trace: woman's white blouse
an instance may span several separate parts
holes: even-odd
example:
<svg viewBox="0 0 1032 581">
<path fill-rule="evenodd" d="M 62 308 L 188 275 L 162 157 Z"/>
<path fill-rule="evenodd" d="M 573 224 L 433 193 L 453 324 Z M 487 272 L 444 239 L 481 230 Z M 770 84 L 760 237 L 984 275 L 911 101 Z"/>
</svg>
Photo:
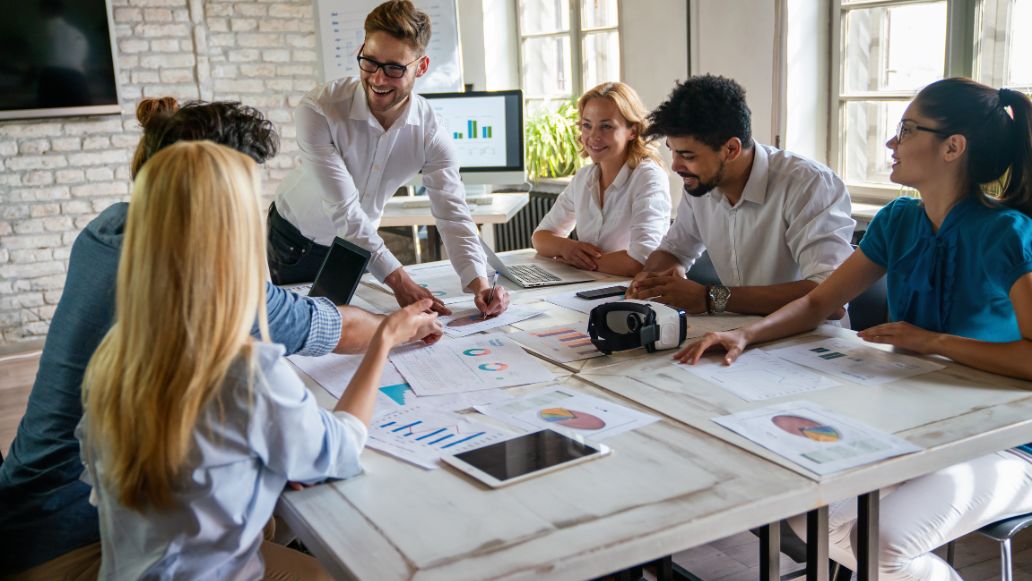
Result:
<svg viewBox="0 0 1032 581">
<path fill-rule="evenodd" d="M 625 164 L 613 182 L 604 192 L 604 207 L 599 205 L 599 166 L 594 163 L 578 171 L 567 188 L 559 195 L 554 205 L 538 226 L 536 231 L 549 231 L 565 237 L 576 227 L 578 240 L 595 245 L 605 253 L 626 250 L 631 258 L 643 264 L 651 253 L 658 247 L 669 227 L 671 210 L 668 175 L 664 169 L 651 160 L 644 160 L 633 169 Z"/>
</svg>

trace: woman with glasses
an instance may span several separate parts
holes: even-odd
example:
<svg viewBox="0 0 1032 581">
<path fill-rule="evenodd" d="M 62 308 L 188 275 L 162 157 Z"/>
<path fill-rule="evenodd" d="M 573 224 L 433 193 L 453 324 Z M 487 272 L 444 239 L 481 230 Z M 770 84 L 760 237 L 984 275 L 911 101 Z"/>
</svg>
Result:
<svg viewBox="0 0 1032 581">
<path fill-rule="evenodd" d="M 920 353 L 945 356 L 963 364 L 997 374 L 1032 380 L 1032 101 L 1014 90 L 992 88 L 967 79 L 953 78 L 927 85 L 907 108 L 894 137 L 886 143 L 892 154 L 891 181 L 916 189 L 921 198 L 901 197 L 884 207 L 872 221 L 857 251 L 816 289 L 760 321 L 737 331 L 709 334 L 676 354 L 675 359 L 694 364 L 709 348 L 724 348 L 726 364 L 732 363 L 748 345 L 808 331 L 884 275 L 887 279 L 890 322 L 861 331 L 858 336 L 869 342 L 887 344 Z M 960 580 L 960 576 L 931 550 L 999 519 L 1032 511 L 1032 447 L 1024 445 L 956 465 L 881 491 L 880 580 Z M 855 570 L 854 542 L 856 502 L 836 503 L 830 507 L 831 557 Z M 800 532 L 806 527 L 793 521 L 793 528 Z"/>
<path fill-rule="evenodd" d="M 539 254 L 550 256 L 579 268 L 624 276 L 633 276 L 640 272 L 647 258 L 660 243 L 669 226 L 671 208 L 668 177 L 655 150 L 645 139 L 647 112 L 636 92 L 624 83 L 612 82 L 600 84 L 584 94 L 578 101 L 581 135 L 579 142 L 581 156 L 590 157 L 593 163 L 579 170 L 534 232 L 532 242 Z M 567 238 L 576 227 L 578 241 Z"/>
</svg>

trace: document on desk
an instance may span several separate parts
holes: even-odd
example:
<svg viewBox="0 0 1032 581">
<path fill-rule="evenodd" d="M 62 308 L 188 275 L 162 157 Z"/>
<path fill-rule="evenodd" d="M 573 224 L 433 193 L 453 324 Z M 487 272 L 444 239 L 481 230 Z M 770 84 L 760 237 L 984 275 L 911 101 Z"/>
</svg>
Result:
<svg viewBox="0 0 1032 581">
<path fill-rule="evenodd" d="M 544 298 L 547 302 L 566 308 L 584 313 L 589 314 L 593 308 L 605 303 L 624 300 L 624 297 L 620 296 L 605 297 L 597 299 L 584 299 L 576 296 L 576 293 L 597 288 L 603 288 L 614 286 L 613 282 L 610 283 L 581 289 L 554 294 Z"/>
<path fill-rule="evenodd" d="M 917 357 L 885 351 L 840 338 L 827 338 L 803 344 L 769 350 L 770 354 L 823 372 L 838 378 L 865 385 L 878 385 L 943 369 L 944 365 Z"/>
<path fill-rule="evenodd" d="M 439 264 L 419 265 L 404 267 L 406 271 L 417 285 L 427 289 L 434 297 L 440 299 L 445 305 L 470 299 L 471 295 L 463 289 L 459 278 L 454 269 L 449 263 Z M 393 295 L 393 290 L 385 284 L 374 279 L 368 283 Z"/>
<path fill-rule="evenodd" d="M 709 332 L 718 332 L 736 329 L 743 327 L 762 318 L 759 316 L 724 313 L 718 314 L 689 315 L 687 318 L 688 325 L 686 335 L 686 339 L 692 339 L 700 337 Z"/>
<path fill-rule="evenodd" d="M 331 394 L 338 398 L 343 394 L 362 361 L 364 355 L 343 355 L 331 353 L 320 357 L 308 357 L 297 355 L 288 356 L 288 360 L 318 383 Z M 393 364 L 389 361 L 384 365 L 380 386 L 388 386 L 406 383 Z"/>
<path fill-rule="evenodd" d="M 417 407 L 409 407 L 379 416 L 370 425 L 367 446 L 428 469 L 438 468 L 441 456 L 458 453 L 507 439 L 512 436 L 500 430 L 451 412 L 430 410 Z"/>
<path fill-rule="evenodd" d="M 574 438 L 582 437 L 595 442 L 659 421 L 657 416 L 646 414 L 615 403 L 555 386 L 551 386 L 504 403 L 475 406 L 477 410 L 486 415 L 497 418 L 509 424 L 529 430 L 552 429 Z"/>
<path fill-rule="evenodd" d="M 919 447 L 893 435 L 881 432 L 860 422 L 827 410 L 811 402 L 788 402 L 730 415 L 713 418 L 713 421 L 743 436 L 765 448 L 819 475 L 827 475 L 888 458 L 919 451 Z"/>
<path fill-rule="evenodd" d="M 416 394 L 422 396 L 455 393 L 544 382 L 554 379 L 552 373 L 514 341 L 500 334 L 488 334 L 456 339 L 447 338 L 431 346 L 415 346 L 398 348 L 389 357 Z"/>
<path fill-rule="evenodd" d="M 531 331 L 520 331 L 509 336 L 529 349 L 542 355 L 549 360 L 561 363 L 576 361 L 605 356 L 592 343 L 590 337 L 585 330 L 586 326 L 562 325 L 558 325 L 550 327 Z"/>
<path fill-rule="evenodd" d="M 424 396 L 419 396 L 414 393 L 408 383 L 380 386 L 374 416 L 408 407 L 418 407 L 441 411 L 457 411 L 469 409 L 479 405 L 491 405 L 511 400 L 512 396 L 502 389 L 491 389 L 460 393 Z"/>
<path fill-rule="evenodd" d="M 543 312 L 528 306 L 512 305 L 504 312 L 496 316 L 485 319 L 482 313 L 470 302 L 457 304 L 450 307 L 454 314 L 440 317 L 439 320 L 442 325 L 444 333 L 454 337 L 462 337 L 505 326 L 535 317 Z"/>
<path fill-rule="evenodd" d="M 719 386 L 746 401 L 760 401 L 793 395 L 840 385 L 841 383 L 819 374 L 793 362 L 776 357 L 760 349 L 751 349 L 742 353 L 731 366 L 723 364 L 724 354 L 706 355 L 695 366 L 672 361 L 674 367 Z"/>
</svg>

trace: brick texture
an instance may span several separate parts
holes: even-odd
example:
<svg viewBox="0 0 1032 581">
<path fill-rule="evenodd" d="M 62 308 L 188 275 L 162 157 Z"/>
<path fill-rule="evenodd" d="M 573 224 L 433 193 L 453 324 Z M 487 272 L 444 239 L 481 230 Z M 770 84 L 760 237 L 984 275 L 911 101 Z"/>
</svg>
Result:
<svg viewBox="0 0 1032 581">
<path fill-rule="evenodd" d="M 264 167 L 265 196 L 270 199 L 278 183 L 297 164 L 297 148 L 293 136 L 293 109 L 302 94 L 318 81 L 314 14 L 311 0 L 112 0 L 122 112 L 119 116 L 78 117 L 0 122 L 0 345 L 44 337 L 63 288 L 70 247 L 81 229 L 110 204 L 128 199 L 131 188 L 127 167 L 140 133 L 134 114 L 136 104 L 144 97 L 171 95 L 179 99 L 236 100 L 261 109 L 276 125 L 282 135 L 281 154 Z"/>
</svg>

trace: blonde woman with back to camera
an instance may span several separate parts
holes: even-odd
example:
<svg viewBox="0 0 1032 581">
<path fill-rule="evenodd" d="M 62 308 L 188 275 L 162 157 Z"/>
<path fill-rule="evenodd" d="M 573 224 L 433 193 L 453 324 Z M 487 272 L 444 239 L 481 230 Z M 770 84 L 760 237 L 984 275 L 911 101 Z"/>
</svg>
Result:
<svg viewBox="0 0 1032 581">
<path fill-rule="evenodd" d="M 84 417 L 77 431 L 94 502 L 99 509 L 102 552 L 101 579 L 178 578 L 260 579 L 329 578 L 314 559 L 264 541 L 261 534 L 287 481 L 308 483 L 357 475 L 380 374 L 389 348 L 405 340 L 435 315 L 424 313 L 431 301 L 420 301 L 386 318 L 376 332 L 360 368 L 332 413 L 321 409 L 283 358 L 283 346 L 269 343 L 265 306 L 265 234 L 260 213 L 258 169 L 250 157 L 211 142 L 183 142 L 167 147 L 149 160 L 135 180 L 117 282 L 115 323 L 89 363 L 84 380 Z M 252 339 L 249 333 L 257 320 L 263 341 Z"/>
<path fill-rule="evenodd" d="M 671 209 L 668 177 L 655 150 L 645 139 L 647 112 L 636 92 L 623 82 L 602 83 L 587 92 L 578 100 L 581 135 L 579 142 L 580 154 L 591 159 L 593 163 L 579 170 L 534 232 L 532 242 L 537 252 L 582 269 L 623 276 L 633 276 L 640 272 L 647 258 L 659 245 L 669 226 Z M 568 238 L 575 228 L 578 240 Z"/>
</svg>

